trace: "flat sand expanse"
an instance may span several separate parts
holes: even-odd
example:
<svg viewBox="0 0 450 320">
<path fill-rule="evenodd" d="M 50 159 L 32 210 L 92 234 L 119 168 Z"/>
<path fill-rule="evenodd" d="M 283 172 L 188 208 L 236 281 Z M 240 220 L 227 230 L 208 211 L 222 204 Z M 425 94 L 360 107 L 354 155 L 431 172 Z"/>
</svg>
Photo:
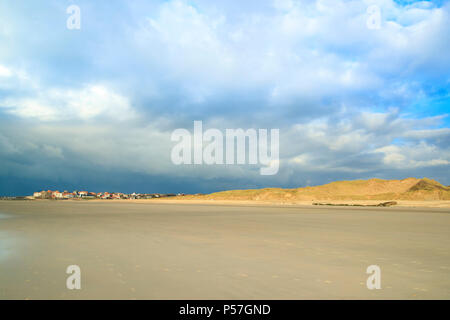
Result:
<svg viewBox="0 0 450 320">
<path fill-rule="evenodd" d="M 397 202 L 396 207 L 423 208 L 446 208 L 450 209 L 450 200 L 420 200 L 416 201 L 410 200 L 394 200 L 390 199 L 382 200 L 325 200 L 303 201 L 299 200 L 295 201 L 280 201 L 275 200 L 271 201 L 253 200 L 220 200 L 193 198 L 189 198 L 190 196 L 184 197 L 174 197 L 132 200 L 128 199 L 103 200 L 100 199 L 88 200 L 100 202 L 108 201 L 132 203 L 147 203 L 151 202 L 162 203 L 183 204 L 234 205 L 270 206 L 312 206 L 314 203 L 329 204 L 366 205 L 373 206 L 384 202 L 393 201 Z M 74 201 L 81 201 L 79 200 L 71 200 Z"/>
<path fill-rule="evenodd" d="M 178 204 L 158 202 L 24 201 L 0 201 L 0 299 L 317 299 L 450 299 L 450 210 L 440 208 L 379 208 L 302 206 L 266 206 Z M 67 290 L 66 285 L 66 267 L 77 264 L 81 269 L 81 290 Z M 377 264 L 381 269 L 381 290 L 368 290 L 366 286 L 366 267 Z"/>
</svg>

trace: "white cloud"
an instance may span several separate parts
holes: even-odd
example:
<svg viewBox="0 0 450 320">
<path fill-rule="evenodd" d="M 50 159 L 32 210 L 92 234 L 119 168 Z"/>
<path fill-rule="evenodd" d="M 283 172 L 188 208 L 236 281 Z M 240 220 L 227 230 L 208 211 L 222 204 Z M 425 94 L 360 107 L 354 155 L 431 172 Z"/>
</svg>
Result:
<svg viewBox="0 0 450 320">
<path fill-rule="evenodd" d="M 8 77 L 12 76 L 12 71 L 8 68 L 2 65 L 0 65 L 0 77 Z"/>
<path fill-rule="evenodd" d="M 403 136 L 407 138 L 421 139 L 436 138 L 446 137 L 450 138 L 450 128 L 442 128 L 440 129 L 416 130 L 413 130 L 405 132 Z"/>
<path fill-rule="evenodd" d="M 393 1 L 375 1 L 381 7 L 383 24 L 381 30 L 371 30 L 366 27 L 367 6 L 374 2 L 345 1 L 275 1 L 274 6 L 277 10 L 269 12 L 249 13 L 244 18 L 219 15 L 215 12 L 201 9 L 184 1 L 175 0 L 162 4 L 159 10 L 151 14 L 145 25 L 134 34 L 138 49 L 147 52 L 148 59 L 157 61 L 164 75 L 186 90 L 185 94 L 197 102 L 228 89 L 258 88 L 267 94 L 268 99 L 274 106 L 306 97 L 321 98 L 346 94 L 350 97 L 363 93 L 367 94 L 411 99 L 419 94 L 418 90 L 410 87 L 409 77 L 420 71 L 425 76 L 442 76 L 442 70 L 423 67 L 437 64 L 450 66 L 450 58 L 440 53 L 450 50 L 450 43 L 444 40 L 446 36 L 449 6 L 438 8 L 428 5 L 399 6 Z"/>
<path fill-rule="evenodd" d="M 333 117 L 327 117 L 307 123 L 295 125 L 285 129 L 282 135 L 280 151 L 285 165 L 296 170 L 364 173 L 365 172 L 382 172 L 389 169 L 412 170 L 419 168 L 429 168 L 439 166 L 448 166 L 450 162 L 450 151 L 448 143 L 439 143 L 443 138 L 448 137 L 449 129 L 430 129 L 429 127 L 439 124 L 439 119 L 434 117 L 421 119 L 412 119 L 402 118 L 395 109 L 385 113 L 375 113 L 363 112 L 335 121 Z M 407 141 L 395 143 L 396 139 L 403 139 Z"/>
<path fill-rule="evenodd" d="M 95 84 L 87 85 L 79 89 L 71 89 L 52 87 L 42 87 L 35 81 L 22 72 L 14 72 L 4 67 L 12 77 L 13 73 L 16 79 L 20 80 L 22 87 L 26 89 L 27 93 L 19 97 L 7 97 L 0 100 L 0 108 L 3 108 L 6 112 L 22 118 L 30 118 L 42 121 L 81 120 L 87 120 L 99 117 L 106 119 L 125 120 L 135 117 L 135 112 L 131 106 L 128 98 L 121 95 L 106 86 L 99 84 Z"/>
<path fill-rule="evenodd" d="M 450 165 L 450 154 L 449 150 L 443 150 L 434 145 L 430 145 L 424 142 L 421 142 L 417 144 L 404 146 L 390 145 L 374 150 L 375 153 L 384 153 L 383 163 L 394 168 L 410 169 L 414 168 L 435 166 Z"/>
</svg>

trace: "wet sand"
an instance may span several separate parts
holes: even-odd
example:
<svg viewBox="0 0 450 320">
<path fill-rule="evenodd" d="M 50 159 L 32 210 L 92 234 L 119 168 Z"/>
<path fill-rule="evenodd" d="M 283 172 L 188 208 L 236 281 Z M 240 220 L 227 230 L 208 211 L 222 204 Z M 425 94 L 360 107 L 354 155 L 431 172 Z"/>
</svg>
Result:
<svg viewBox="0 0 450 320">
<path fill-rule="evenodd" d="M 450 210 L 441 208 L 374 208 L 352 207 L 217 205 L 183 204 L 157 202 L 129 203 L 125 202 L 55 201 L 0 201 L 0 299 L 349 299 L 450 299 Z M 70 265 L 80 265 L 82 290 L 67 290 L 65 269 Z M 366 286 L 366 267 L 377 264 L 381 269 L 381 290 L 368 290 Z"/>
<path fill-rule="evenodd" d="M 155 199 L 139 199 L 135 200 L 127 199 L 120 199 L 108 200 L 94 199 L 88 201 L 95 202 L 102 202 L 109 201 L 131 203 L 147 203 L 151 202 L 160 203 L 187 204 L 230 205 L 238 206 L 242 205 L 261 206 L 310 206 L 316 203 L 327 204 L 345 204 L 351 206 L 359 205 L 366 206 L 373 206 L 385 202 L 393 201 L 397 202 L 396 207 L 421 208 L 446 208 L 450 210 L 450 200 L 420 200 L 416 201 L 408 200 L 394 200 L 390 199 L 380 200 L 321 200 L 303 201 L 299 200 L 293 201 L 284 200 L 286 201 L 274 200 L 270 201 L 256 200 L 228 200 L 204 199 L 188 196 L 183 196 L 181 197 L 171 197 Z M 81 201 L 79 200 L 69 200 L 72 201 Z"/>
</svg>

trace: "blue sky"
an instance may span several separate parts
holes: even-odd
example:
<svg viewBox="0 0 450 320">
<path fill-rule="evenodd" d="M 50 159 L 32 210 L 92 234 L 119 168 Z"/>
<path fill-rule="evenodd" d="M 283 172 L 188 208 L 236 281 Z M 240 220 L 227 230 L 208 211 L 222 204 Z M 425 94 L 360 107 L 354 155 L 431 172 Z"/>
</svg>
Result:
<svg viewBox="0 0 450 320">
<path fill-rule="evenodd" d="M 429 177 L 450 185 L 450 96 L 450 38 L 449 25 L 450 5 L 448 1 L 297 1 L 291 0 L 231 1 L 90 1 L 47 1 L 37 3 L 29 1 L 1 1 L 0 6 L 0 194 L 26 194 L 39 189 L 88 189 L 94 191 L 153 192 L 209 192 L 231 188 L 294 187 L 320 184 L 343 179 Z M 260 176 L 258 166 L 176 166 L 170 161 L 171 133 L 176 127 L 192 130 L 193 120 L 202 120 L 205 128 L 280 128 L 280 170 L 276 176 Z M 67 6 L 78 5 L 81 11 L 81 30 L 70 30 L 66 28 Z M 381 11 L 379 29 L 367 28 L 368 8 L 374 5 Z"/>
</svg>

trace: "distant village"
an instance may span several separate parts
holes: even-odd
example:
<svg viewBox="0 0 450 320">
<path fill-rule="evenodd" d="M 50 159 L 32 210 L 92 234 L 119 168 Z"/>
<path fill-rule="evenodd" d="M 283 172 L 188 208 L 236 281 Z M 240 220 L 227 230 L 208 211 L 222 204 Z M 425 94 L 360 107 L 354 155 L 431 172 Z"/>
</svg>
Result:
<svg viewBox="0 0 450 320">
<path fill-rule="evenodd" d="M 185 194 L 161 194 L 157 193 L 151 194 L 146 194 L 134 193 L 130 194 L 114 192 L 102 192 L 98 193 L 85 191 L 72 191 L 74 192 L 65 191 L 61 192 L 57 190 L 55 191 L 48 190 L 46 191 L 34 192 L 32 198 L 35 199 L 53 199 L 57 200 L 72 199 L 80 198 L 85 199 L 147 199 L 178 196 L 182 196 Z"/>
</svg>

